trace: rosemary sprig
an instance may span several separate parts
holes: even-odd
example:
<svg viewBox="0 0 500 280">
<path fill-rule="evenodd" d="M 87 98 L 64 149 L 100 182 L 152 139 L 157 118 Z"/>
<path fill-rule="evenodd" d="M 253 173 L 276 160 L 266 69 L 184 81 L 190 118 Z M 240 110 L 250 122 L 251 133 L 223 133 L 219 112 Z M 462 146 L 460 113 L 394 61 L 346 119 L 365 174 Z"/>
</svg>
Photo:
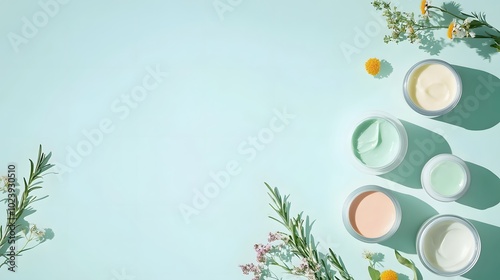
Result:
<svg viewBox="0 0 500 280">
<path fill-rule="evenodd" d="M 355 280 L 348 272 L 340 257 L 330 249 L 326 256 L 321 256 L 317 250 L 317 244 L 314 243 L 314 238 L 310 232 L 312 225 L 307 218 L 303 220 L 303 213 L 299 213 L 296 217 L 290 217 L 290 211 L 291 203 L 288 201 L 289 195 L 282 197 L 277 188 L 273 188 L 265 182 L 269 192 L 268 194 L 273 202 L 269 204 L 278 215 L 279 218 L 268 216 L 272 219 L 283 225 L 288 231 L 289 243 L 292 248 L 292 252 L 295 256 L 307 260 L 309 267 L 313 268 L 315 272 L 314 276 L 316 280 L 340 280 L 331 269 L 332 267 L 337 270 L 341 277 L 346 280 Z"/>
<path fill-rule="evenodd" d="M 51 153 L 46 154 L 42 152 L 42 147 L 40 144 L 36 164 L 30 159 L 30 174 L 27 180 L 23 177 L 24 188 L 23 192 L 17 195 L 15 201 L 15 210 L 13 219 L 8 217 L 6 226 L 4 227 L 0 224 L 0 249 L 6 244 L 10 230 L 8 228 L 9 225 L 14 224 L 16 233 L 17 235 L 20 224 L 19 222 L 24 212 L 29 209 L 32 204 L 37 200 L 37 196 L 32 195 L 33 191 L 42 188 L 41 184 L 43 183 L 42 178 L 53 165 L 49 163 L 51 157 Z M 23 246 L 23 249 L 15 254 L 19 255 L 22 251 L 26 251 L 32 248 L 25 249 Z M 1 255 L 6 258 L 5 254 Z M 3 232 L 4 228 L 6 232 Z"/>
</svg>

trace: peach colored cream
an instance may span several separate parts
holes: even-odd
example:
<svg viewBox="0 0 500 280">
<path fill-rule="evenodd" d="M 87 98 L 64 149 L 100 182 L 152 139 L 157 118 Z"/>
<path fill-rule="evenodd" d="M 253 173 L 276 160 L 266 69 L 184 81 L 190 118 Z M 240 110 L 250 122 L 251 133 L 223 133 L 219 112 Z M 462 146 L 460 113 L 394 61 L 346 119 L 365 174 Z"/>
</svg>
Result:
<svg viewBox="0 0 500 280">
<path fill-rule="evenodd" d="M 377 191 L 369 191 L 361 194 L 356 197 L 351 204 L 349 211 L 349 219 L 355 231 L 356 231 L 361 235 L 368 238 L 378 238 L 389 232 L 396 220 L 396 209 L 394 204 L 390 198 L 384 193 Z"/>
</svg>

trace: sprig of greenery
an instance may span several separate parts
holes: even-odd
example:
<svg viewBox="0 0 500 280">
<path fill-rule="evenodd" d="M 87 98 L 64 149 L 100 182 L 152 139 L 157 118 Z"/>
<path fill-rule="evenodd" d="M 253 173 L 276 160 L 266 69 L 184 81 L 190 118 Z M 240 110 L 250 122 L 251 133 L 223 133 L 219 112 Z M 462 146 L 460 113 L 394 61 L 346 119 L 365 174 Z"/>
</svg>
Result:
<svg viewBox="0 0 500 280">
<path fill-rule="evenodd" d="M 498 33 L 500 33 L 500 31 L 488 23 L 486 19 L 486 14 L 483 12 L 478 12 L 480 13 L 474 12 L 470 13 L 472 14 L 467 14 L 463 12 L 461 12 L 461 14 L 471 18 L 474 18 L 477 22 L 476 26 L 471 24 L 471 28 L 477 28 L 483 26 L 489 27 Z"/>
<path fill-rule="evenodd" d="M 427 42 L 434 39 L 433 30 L 444 29 L 448 31 L 445 33 L 449 39 L 461 39 L 465 38 L 474 39 L 489 39 L 494 40 L 490 46 L 500 52 L 500 31 L 491 25 L 486 20 L 486 14 L 482 12 L 473 12 L 469 14 L 460 11 L 460 7 L 456 4 L 452 7 L 458 11 L 458 13 L 451 10 L 444 3 L 441 7 L 430 5 L 428 0 L 421 0 L 421 12 L 420 17 L 416 20 L 414 12 L 403 12 L 389 2 L 382 0 L 374 0 L 371 4 L 377 11 L 381 11 L 387 22 L 387 26 L 391 33 L 390 35 L 384 35 L 384 43 L 394 42 L 398 43 L 402 41 L 408 40 L 412 43 L 420 43 Z"/>
<path fill-rule="evenodd" d="M 375 254 L 367 252 L 364 253 L 364 258 L 370 261 L 370 263 L 368 267 L 368 272 L 371 279 L 372 280 L 384 280 L 384 273 L 391 274 L 395 274 L 395 272 L 391 270 L 387 270 L 383 272 L 381 272 L 375 268 L 375 264 L 376 262 L 374 259 Z M 409 268 L 413 271 L 413 280 L 418 280 L 418 276 L 417 269 L 413 262 L 408 259 L 407 259 L 400 254 L 397 250 L 394 250 L 395 256 L 399 263 Z"/>
<path fill-rule="evenodd" d="M 332 267 L 337 270 L 341 277 L 346 280 L 355 280 L 348 272 L 340 257 L 330 249 L 326 257 L 322 257 L 316 249 L 318 244 L 314 244 L 314 238 L 310 232 L 312 226 L 307 219 L 303 220 L 303 213 L 299 213 L 296 217 L 290 217 L 290 211 L 291 203 L 288 201 L 289 195 L 282 197 L 277 188 L 273 188 L 265 182 L 269 192 L 268 194 L 273 202 L 269 204 L 276 213 L 278 214 L 279 218 L 268 216 L 272 219 L 283 225 L 288 231 L 289 243 L 292 248 L 292 252 L 295 256 L 307 260 L 309 267 L 313 268 L 315 272 L 315 279 L 320 280 L 340 280 L 331 269 Z"/>
<path fill-rule="evenodd" d="M 417 269 L 413 262 L 411 260 L 404 258 L 396 249 L 395 252 L 395 256 L 399 263 L 409 268 L 413 271 L 414 280 L 418 280 L 418 276 Z"/>
<path fill-rule="evenodd" d="M 28 178 L 23 177 L 24 188 L 23 192 L 16 195 L 15 203 L 16 205 L 13 219 L 8 217 L 6 226 L 4 227 L 0 224 L 0 249 L 7 243 L 9 232 L 8 226 L 14 223 L 16 234 L 19 232 L 20 222 L 26 210 L 29 210 L 31 205 L 37 200 L 37 196 L 33 196 L 33 192 L 38 189 L 42 188 L 41 184 L 43 183 L 42 177 L 47 174 L 47 171 L 55 165 L 49 163 L 52 154 L 50 153 L 46 154 L 42 152 L 42 147 L 40 144 L 37 159 L 35 164 L 31 159 L 29 159 L 30 165 L 30 174 Z M 30 236 L 26 238 L 28 241 L 22 249 L 16 252 L 16 256 L 18 256 L 23 252 L 36 247 L 36 245 L 32 247 L 26 248 L 26 244 L 33 240 L 35 235 L 40 235 L 41 231 L 34 226 L 30 230 Z M 5 253 L 0 255 L 7 259 Z M 0 266 L 2 266 L 7 262 L 3 262 Z"/>
<path fill-rule="evenodd" d="M 400 11 L 396 6 L 392 6 L 390 2 L 376 0 L 371 3 L 375 9 L 382 12 L 382 14 L 386 19 L 388 28 L 392 31 L 390 35 L 384 35 L 384 42 L 386 43 L 393 42 L 398 43 L 402 41 L 408 40 L 412 43 L 419 41 L 419 34 L 428 30 L 448 27 L 446 26 L 426 26 L 426 20 L 424 19 L 416 20 L 414 13 Z"/>
</svg>

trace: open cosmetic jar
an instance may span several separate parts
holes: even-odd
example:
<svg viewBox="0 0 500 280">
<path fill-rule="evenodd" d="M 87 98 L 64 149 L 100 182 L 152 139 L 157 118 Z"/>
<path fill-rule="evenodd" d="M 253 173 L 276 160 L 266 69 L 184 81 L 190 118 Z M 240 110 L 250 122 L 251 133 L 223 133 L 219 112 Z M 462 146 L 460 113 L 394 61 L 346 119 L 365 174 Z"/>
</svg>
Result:
<svg viewBox="0 0 500 280">
<path fill-rule="evenodd" d="M 430 159 L 425 165 L 422 170 L 421 177 L 422 188 L 433 198 L 439 201 L 448 202 L 455 201 L 464 195 L 469 188 L 471 179 L 470 172 L 465 162 L 456 156 L 449 154 L 439 154 Z"/>
<path fill-rule="evenodd" d="M 437 275 L 450 277 L 464 274 L 470 270 L 475 264 L 479 258 L 481 250 L 481 243 L 479 234 L 475 227 L 467 220 L 461 217 L 453 215 L 437 215 L 427 221 L 423 224 L 418 232 L 416 246 L 418 256 L 425 267 Z"/>
<path fill-rule="evenodd" d="M 462 94 L 462 82 L 461 78 L 454 68 L 446 62 L 438 59 L 428 59 L 419 62 L 412 66 L 407 73 L 404 79 L 403 86 L 404 97 L 409 106 L 416 112 L 426 116 L 433 117 L 443 115 L 451 111 L 458 103 Z"/>
<path fill-rule="evenodd" d="M 403 160 L 406 154 L 408 146 L 408 137 L 405 129 L 401 122 L 396 118 L 386 113 L 380 112 L 371 112 L 364 115 L 357 123 L 351 135 L 350 145 L 355 164 L 359 169 L 365 172 L 376 175 L 387 173 L 396 168 Z"/>
<path fill-rule="evenodd" d="M 343 221 L 346 229 L 351 235 L 361 241 L 371 243 L 380 242 L 389 238 L 396 232 L 400 225 L 402 216 L 400 204 L 389 190 L 373 185 L 368 185 L 359 188 L 352 192 L 347 198 L 343 207 Z"/>
</svg>

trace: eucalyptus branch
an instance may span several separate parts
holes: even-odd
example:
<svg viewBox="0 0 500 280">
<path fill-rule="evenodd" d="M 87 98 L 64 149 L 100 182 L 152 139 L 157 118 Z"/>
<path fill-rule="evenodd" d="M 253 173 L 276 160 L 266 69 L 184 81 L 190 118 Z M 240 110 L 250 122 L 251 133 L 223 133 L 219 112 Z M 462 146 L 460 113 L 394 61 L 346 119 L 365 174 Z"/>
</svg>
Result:
<svg viewBox="0 0 500 280">
<path fill-rule="evenodd" d="M 330 275 L 330 265 L 334 267 L 339 273 L 342 278 L 346 280 L 353 280 L 354 278 L 348 273 L 347 269 L 341 261 L 339 256 L 330 249 L 325 261 L 321 257 L 316 249 L 317 245 L 312 243 L 313 237 L 311 233 L 306 232 L 304 225 L 303 213 L 299 213 L 296 217 L 290 217 L 290 209 L 291 203 L 288 201 L 289 195 L 284 196 L 282 197 L 277 188 L 273 188 L 266 183 L 272 203 L 270 205 L 280 218 L 277 218 L 270 216 L 270 218 L 283 225 L 288 230 L 289 242 L 293 249 L 293 253 L 298 257 L 307 260 L 308 264 L 315 272 L 315 279 L 320 280 L 340 279 L 334 275 Z M 308 225 L 306 221 L 306 226 L 310 227 L 313 225 Z"/>
</svg>

